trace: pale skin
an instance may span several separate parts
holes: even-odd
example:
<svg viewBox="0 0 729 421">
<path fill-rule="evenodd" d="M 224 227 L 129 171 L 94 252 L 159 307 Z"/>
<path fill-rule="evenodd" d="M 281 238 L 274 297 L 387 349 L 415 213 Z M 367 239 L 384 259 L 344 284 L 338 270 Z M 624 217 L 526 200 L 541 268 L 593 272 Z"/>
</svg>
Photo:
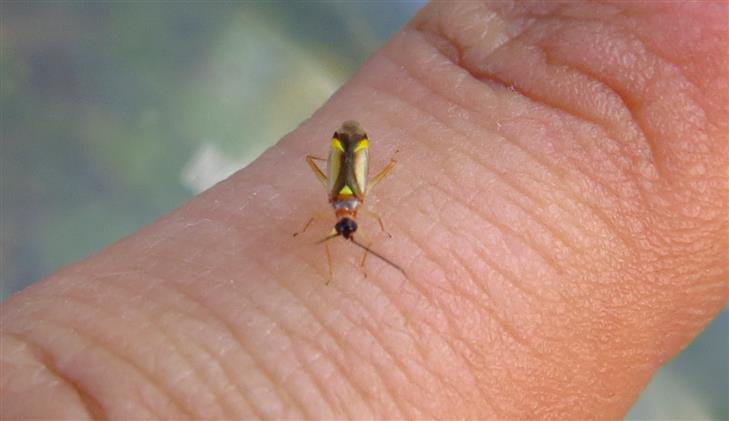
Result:
<svg viewBox="0 0 729 421">
<path fill-rule="evenodd" d="M 656 370 L 689 343 L 728 302 L 728 159 L 727 4 L 663 3 L 618 6 L 451 3 L 430 4 L 310 119 L 250 166 L 155 223 L 90 258 L 63 269 L 2 304 L 1 419 L 116 418 L 122 419 L 321 418 L 397 419 L 402 418 L 619 418 L 625 414 Z M 339 239 L 331 240 L 335 279 L 326 286 L 327 266 L 322 247 L 310 244 L 332 228 L 335 219 L 312 224 L 301 238 L 290 235 L 326 206 L 326 194 L 303 160 L 307 154 L 324 155 L 332 132 L 346 119 L 358 119 L 371 138 L 371 166 L 375 174 L 398 149 L 396 166 L 364 203 L 381 215 L 392 238 L 379 233 L 377 220 L 360 218 L 373 236 L 373 246 L 403 266 L 409 278 L 376 259 L 367 259 L 365 278 L 357 265 L 362 251 Z"/>
</svg>

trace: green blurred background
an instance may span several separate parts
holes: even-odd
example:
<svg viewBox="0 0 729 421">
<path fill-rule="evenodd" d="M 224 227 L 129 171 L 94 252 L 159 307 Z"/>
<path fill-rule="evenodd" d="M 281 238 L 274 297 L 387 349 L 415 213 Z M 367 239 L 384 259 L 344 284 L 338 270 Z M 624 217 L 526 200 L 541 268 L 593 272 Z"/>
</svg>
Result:
<svg viewBox="0 0 729 421">
<path fill-rule="evenodd" d="M 83 258 L 160 216 L 252 160 L 307 117 L 341 85 L 365 59 L 399 29 L 424 2 L 211 2 L 60 2 L 0 2 L 0 82 L 1 132 L 0 181 L 0 278 L 2 299 L 70 262 Z M 660 371 L 627 418 L 632 419 L 729 419 L 729 316 L 726 311 L 676 359 Z"/>
</svg>

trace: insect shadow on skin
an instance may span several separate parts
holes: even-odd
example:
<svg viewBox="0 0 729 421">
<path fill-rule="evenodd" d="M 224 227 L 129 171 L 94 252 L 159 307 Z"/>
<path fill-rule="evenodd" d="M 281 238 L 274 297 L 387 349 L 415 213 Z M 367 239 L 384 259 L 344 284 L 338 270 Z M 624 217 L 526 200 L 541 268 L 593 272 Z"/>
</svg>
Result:
<svg viewBox="0 0 729 421">
<path fill-rule="evenodd" d="M 386 176 L 391 172 L 397 161 L 393 159 L 374 177 L 368 180 L 369 162 L 369 138 L 357 121 L 345 121 L 332 137 L 328 159 L 307 155 L 306 160 L 312 171 L 328 192 L 328 199 L 334 210 L 337 221 L 331 232 L 317 243 L 325 245 L 329 271 L 328 284 L 333 277 L 332 261 L 328 241 L 340 236 L 366 251 L 359 265 L 363 268 L 368 254 L 373 255 L 399 271 L 407 278 L 406 272 L 398 265 L 370 247 L 372 242 L 362 231 L 356 221 L 358 211 L 378 219 L 381 230 L 385 231 L 383 222 L 379 215 L 363 208 L 365 196 Z M 301 230 L 293 234 L 294 237 L 306 231 L 316 217 L 311 217 Z M 327 168 L 325 173 L 315 161 L 327 161 Z M 354 237 L 357 232 L 364 237 L 366 244 L 360 242 Z"/>
</svg>

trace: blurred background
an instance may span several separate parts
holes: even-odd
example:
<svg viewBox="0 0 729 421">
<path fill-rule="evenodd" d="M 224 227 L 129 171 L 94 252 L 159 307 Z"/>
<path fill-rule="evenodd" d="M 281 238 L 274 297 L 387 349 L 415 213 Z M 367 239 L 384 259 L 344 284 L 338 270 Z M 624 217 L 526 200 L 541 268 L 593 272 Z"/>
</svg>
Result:
<svg viewBox="0 0 729 421">
<path fill-rule="evenodd" d="M 367 58 L 413 16 L 423 2 L 179 2 L 0 2 L 0 288 L 1 300 L 62 266 L 84 257 L 145 225 L 248 163 L 318 108 Z M 703 334 L 658 374 L 630 413 L 628 419 L 729 420 L 729 316 L 726 311 Z"/>
</svg>

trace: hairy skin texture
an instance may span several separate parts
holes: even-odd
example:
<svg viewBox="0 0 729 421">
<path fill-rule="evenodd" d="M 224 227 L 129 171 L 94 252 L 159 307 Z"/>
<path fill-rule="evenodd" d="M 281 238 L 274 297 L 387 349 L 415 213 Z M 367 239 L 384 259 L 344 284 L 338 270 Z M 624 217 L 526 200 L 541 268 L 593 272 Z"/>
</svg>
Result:
<svg viewBox="0 0 729 421">
<path fill-rule="evenodd" d="M 657 368 L 683 348 L 728 303 L 729 195 L 727 4 L 669 3 L 635 5 L 444 2 L 428 6 L 319 111 L 249 167 L 140 232 L 20 293 L 2 305 L 2 419 L 15 418 L 432 418 L 618 418 L 624 415 Z M 308 217 L 326 208 L 326 195 L 303 163 L 306 153 L 323 153 L 333 130 L 348 118 L 359 119 L 371 137 L 374 172 L 394 154 L 399 164 L 368 198 L 367 205 L 381 214 L 393 238 L 380 233 L 376 221 L 361 218 L 380 251 L 405 267 L 410 279 L 378 260 L 369 258 L 365 274 L 356 266 L 362 251 L 337 239 L 333 244 L 335 277 L 329 286 L 323 248 L 309 245 L 330 230 L 334 217 L 313 224 L 302 238 L 290 236 Z"/>
</svg>

